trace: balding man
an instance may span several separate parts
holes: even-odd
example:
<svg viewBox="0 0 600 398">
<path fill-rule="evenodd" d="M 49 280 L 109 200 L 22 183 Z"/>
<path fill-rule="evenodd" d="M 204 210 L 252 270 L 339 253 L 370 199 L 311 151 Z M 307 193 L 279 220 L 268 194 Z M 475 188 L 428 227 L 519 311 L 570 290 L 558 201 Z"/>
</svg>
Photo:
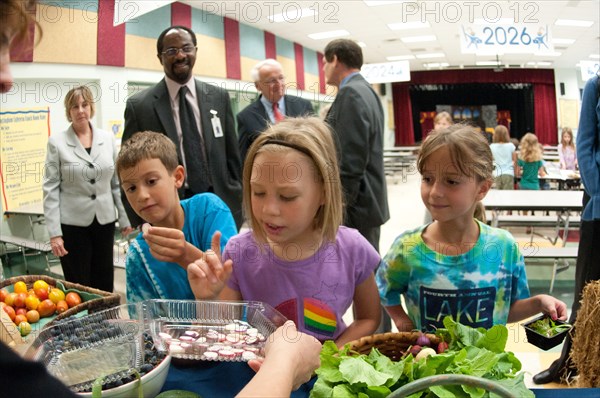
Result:
<svg viewBox="0 0 600 398">
<path fill-rule="evenodd" d="M 237 115 L 239 150 L 243 164 L 248 149 L 260 133 L 264 131 L 269 123 L 273 124 L 287 116 L 292 117 L 314 115 L 313 107 L 308 100 L 295 96 L 285 95 L 285 77 L 280 63 L 273 59 L 266 59 L 255 65 L 251 71 L 251 76 L 260 95 L 256 101 L 249 105 Z"/>
</svg>

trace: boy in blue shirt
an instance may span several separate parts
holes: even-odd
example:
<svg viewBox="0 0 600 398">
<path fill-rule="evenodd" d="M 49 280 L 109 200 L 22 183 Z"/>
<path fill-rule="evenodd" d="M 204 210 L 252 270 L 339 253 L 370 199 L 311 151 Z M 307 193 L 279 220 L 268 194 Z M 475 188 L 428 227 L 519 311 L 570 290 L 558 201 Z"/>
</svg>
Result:
<svg viewBox="0 0 600 398">
<path fill-rule="evenodd" d="M 177 150 L 173 142 L 163 134 L 151 132 L 139 132 L 123 144 L 116 162 L 116 170 L 127 199 L 134 210 L 147 224 L 143 225 L 142 232 L 129 247 L 126 260 L 126 292 L 128 302 L 136 302 L 148 299 L 195 299 L 187 278 L 187 265 L 205 255 L 219 255 L 229 238 L 238 232 L 229 207 L 213 193 L 204 193 L 179 201 L 178 190 L 185 182 L 185 170 L 178 162 Z"/>
</svg>

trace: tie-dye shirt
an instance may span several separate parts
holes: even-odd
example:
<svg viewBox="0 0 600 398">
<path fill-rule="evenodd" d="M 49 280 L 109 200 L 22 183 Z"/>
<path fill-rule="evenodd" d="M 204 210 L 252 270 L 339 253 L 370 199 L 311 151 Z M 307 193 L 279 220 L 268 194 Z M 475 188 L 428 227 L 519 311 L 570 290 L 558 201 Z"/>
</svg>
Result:
<svg viewBox="0 0 600 398">
<path fill-rule="evenodd" d="M 312 257 L 295 261 L 285 261 L 277 257 L 266 243 L 261 250 L 251 231 L 242 233 L 230 239 L 223 254 L 223 260 L 233 259 L 233 272 L 228 283 L 229 287 L 241 293 L 243 300 L 260 301 L 270 304 L 287 318 L 294 321 L 300 331 L 310 334 L 321 340 L 335 340 L 347 327 L 342 318 L 352 303 L 356 287 L 366 280 L 381 262 L 380 256 L 364 237 L 356 230 L 340 226 L 334 243 L 325 243 Z M 298 251 L 298 247 L 290 245 L 287 251 L 290 255 Z"/>
<path fill-rule="evenodd" d="M 397 238 L 384 258 L 383 266 L 379 268 L 376 278 L 383 306 L 395 306 L 401 304 L 400 296 L 404 295 L 407 312 L 415 328 L 432 331 L 436 327 L 443 327 L 442 320 L 447 315 L 452 315 L 455 320 L 470 326 L 488 328 L 495 324 L 506 324 L 510 307 L 515 301 L 529 297 L 529 291 L 523 257 L 510 233 L 504 230 L 491 227 L 478 221 L 480 232 L 478 240 L 471 250 L 459 255 L 446 255 L 433 250 L 426 245 L 421 237 L 426 225 L 404 233 Z M 450 248 L 449 253 L 457 251 Z"/>
</svg>

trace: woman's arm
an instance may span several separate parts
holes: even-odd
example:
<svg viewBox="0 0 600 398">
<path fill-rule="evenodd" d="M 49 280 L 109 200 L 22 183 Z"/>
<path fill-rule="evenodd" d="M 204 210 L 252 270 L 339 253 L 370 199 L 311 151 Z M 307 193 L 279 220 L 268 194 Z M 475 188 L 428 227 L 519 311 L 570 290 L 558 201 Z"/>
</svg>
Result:
<svg viewBox="0 0 600 398">
<path fill-rule="evenodd" d="M 365 281 L 356 287 L 353 299 L 354 320 L 343 333 L 339 336 L 335 342 L 338 347 L 342 347 L 346 343 L 371 334 L 376 330 L 379 324 L 381 316 L 380 301 L 375 280 L 374 275 L 370 274 Z"/>
<path fill-rule="evenodd" d="M 241 392 L 236 397 L 289 397 L 292 391 L 296 390 L 304 383 L 309 381 L 314 371 L 320 364 L 319 354 L 322 346 L 316 338 L 298 331 L 292 321 L 288 321 L 270 336 L 265 348 L 265 357 L 263 361 L 252 361 L 248 363 L 257 373 Z"/>
</svg>

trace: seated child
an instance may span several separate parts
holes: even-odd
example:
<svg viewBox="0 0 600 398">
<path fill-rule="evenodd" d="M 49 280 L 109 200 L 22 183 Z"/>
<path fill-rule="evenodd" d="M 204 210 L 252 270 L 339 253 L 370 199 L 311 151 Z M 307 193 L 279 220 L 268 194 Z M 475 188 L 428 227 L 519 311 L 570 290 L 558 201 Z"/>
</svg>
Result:
<svg viewBox="0 0 600 398">
<path fill-rule="evenodd" d="M 518 321 L 541 312 L 554 318 L 566 319 L 567 311 L 564 303 L 548 295 L 530 297 L 523 256 L 509 231 L 491 227 L 474 219 L 474 212 L 492 185 L 493 156 L 486 140 L 479 134 L 474 134 L 473 128 L 462 125 L 456 125 L 445 130 L 433 133 L 424 141 L 417 162 L 417 167 L 422 176 L 421 197 L 434 219 L 432 223 L 404 233 L 398 237 L 384 258 L 384 265 L 379 268 L 376 276 L 382 302 L 400 331 L 421 330 L 432 331 L 437 327 L 443 327 L 442 319 L 449 314 L 457 321 L 470 326 L 489 328 L 494 325 Z M 401 306 L 400 295 L 404 296 L 407 312 Z"/>
<path fill-rule="evenodd" d="M 341 226 L 343 214 L 342 191 L 334 139 L 326 124 L 317 118 L 289 118 L 270 127 L 255 140 L 248 152 L 243 171 L 243 206 L 253 230 L 234 236 L 228 243 L 223 254 L 224 264 L 215 256 L 207 256 L 188 266 L 188 274 L 193 291 L 198 299 L 217 298 L 224 300 L 255 300 L 269 303 L 298 326 L 298 330 L 312 335 L 321 340 L 334 340 L 338 346 L 374 332 L 380 321 L 380 305 L 373 273 L 382 260 L 372 245 L 355 230 Z M 353 303 L 354 322 L 347 326 L 342 317 Z"/>
<path fill-rule="evenodd" d="M 126 259 L 126 292 L 128 302 L 136 302 L 148 299 L 195 299 L 188 281 L 186 270 L 188 264 L 203 255 L 202 250 L 220 252 L 221 248 L 237 231 L 231 212 L 225 203 L 213 193 L 198 194 L 188 199 L 179 201 L 178 190 L 184 183 L 185 175 L 183 166 L 179 165 L 177 151 L 173 142 L 163 134 L 151 132 L 139 132 L 123 143 L 116 162 L 116 168 L 124 192 L 133 210 L 148 223 L 143 225 L 143 231 L 130 245 Z"/>
</svg>

